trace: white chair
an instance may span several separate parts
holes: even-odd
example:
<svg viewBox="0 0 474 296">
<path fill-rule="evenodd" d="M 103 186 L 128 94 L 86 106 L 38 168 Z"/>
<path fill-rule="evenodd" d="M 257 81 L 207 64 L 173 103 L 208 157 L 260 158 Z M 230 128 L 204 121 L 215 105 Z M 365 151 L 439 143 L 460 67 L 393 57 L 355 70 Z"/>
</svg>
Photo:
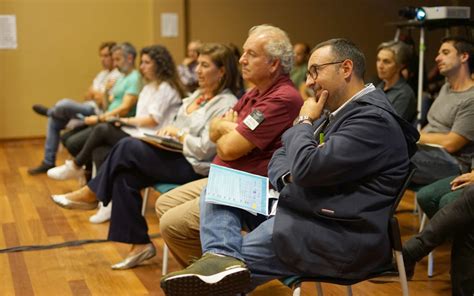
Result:
<svg viewBox="0 0 474 296">
<path fill-rule="evenodd" d="M 434 256 L 433 252 L 435 251 L 431 251 L 428 255 L 428 259 L 427 272 L 428 277 L 432 277 L 433 276 L 434 268 Z M 420 224 L 419 232 L 421 232 L 424 228 L 427 222 L 428 218 L 426 214 L 426 213 L 422 212 L 421 208 L 418 210 L 423 213 L 422 214 L 422 218 Z"/>
<path fill-rule="evenodd" d="M 157 191 L 161 193 L 159 194 L 163 194 L 181 185 L 177 184 L 165 183 L 158 183 L 153 186 L 153 188 Z M 163 243 L 163 252 L 162 271 L 162 275 L 167 275 L 168 263 L 169 251 L 167 245 Z M 150 187 L 149 187 L 147 188 L 146 188 L 143 195 L 142 216 L 146 215 L 145 214 L 146 207 L 149 194 Z"/>
<path fill-rule="evenodd" d="M 417 185 L 415 186 L 410 186 L 410 191 L 411 189 L 414 193 L 415 214 L 417 211 L 420 222 L 419 231 L 420 233 L 424 228 L 427 222 L 428 217 L 427 216 L 423 211 L 419 205 L 417 201 L 417 194 L 418 190 L 422 188 L 422 186 Z M 428 256 L 427 274 L 428 278 L 433 276 L 434 268 L 434 259 L 433 252 L 434 251 L 430 252 Z"/>
</svg>

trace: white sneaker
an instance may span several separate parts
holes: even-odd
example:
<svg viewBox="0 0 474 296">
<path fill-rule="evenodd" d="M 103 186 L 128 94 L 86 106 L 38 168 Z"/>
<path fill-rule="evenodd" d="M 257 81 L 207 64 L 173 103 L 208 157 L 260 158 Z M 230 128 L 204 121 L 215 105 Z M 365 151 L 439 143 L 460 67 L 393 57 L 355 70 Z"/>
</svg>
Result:
<svg viewBox="0 0 474 296">
<path fill-rule="evenodd" d="M 89 219 L 90 222 L 96 224 L 103 223 L 109 220 L 110 220 L 112 208 L 112 202 L 108 202 L 110 203 L 106 206 L 103 206 L 102 202 L 100 202 L 99 205 L 99 210 L 95 213 L 97 214 L 92 215 Z"/>
<path fill-rule="evenodd" d="M 83 177 L 85 173 L 83 168 L 76 168 L 76 167 L 72 160 L 66 160 L 65 164 L 60 166 L 49 169 L 47 172 L 48 177 L 49 177 L 56 180 L 64 180 L 78 178 Z"/>
</svg>

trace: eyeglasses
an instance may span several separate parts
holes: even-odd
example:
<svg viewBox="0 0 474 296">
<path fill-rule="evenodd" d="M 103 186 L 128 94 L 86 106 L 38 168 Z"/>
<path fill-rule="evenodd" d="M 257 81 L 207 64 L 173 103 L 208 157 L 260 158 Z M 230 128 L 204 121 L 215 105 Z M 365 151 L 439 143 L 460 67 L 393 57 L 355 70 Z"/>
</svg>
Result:
<svg viewBox="0 0 474 296">
<path fill-rule="evenodd" d="M 307 72 L 307 76 L 308 75 L 314 80 L 316 80 L 318 76 L 318 70 L 319 70 L 325 66 L 329 65 L 340 64 L 338 63 L 343 63 L 345 60 L 341 61 L 338 61 L 321 64 L 320 65 L 314 64 L 311 66 Z"/>
</svg>

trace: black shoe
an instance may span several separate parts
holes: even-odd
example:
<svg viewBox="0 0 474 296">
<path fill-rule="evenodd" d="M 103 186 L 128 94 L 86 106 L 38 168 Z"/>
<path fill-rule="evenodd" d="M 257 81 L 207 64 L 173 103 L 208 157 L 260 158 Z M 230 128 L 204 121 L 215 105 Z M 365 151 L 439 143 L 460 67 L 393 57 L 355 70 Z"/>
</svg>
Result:
<svg viewBox="0 0 474 296">
<path fill-rule="evenodd" d="M 45 106 L 40 104 L 36 104 L 32 106 L 32 108 L 37 114 L 42 115 L 47 117 L 48 115 L 48 110 L 50 109 Z"/>
<path fill-rule="evenodd" d="M 28 174 L 32 175 L 36 175 L 45 173 L 50 169 L 54 167 L 54 165 L 49 165 L 43 162 L 37 167 L 28 169 Z"/>
<path fill-rule="evenodd" d="M 407 280 L 411 280 L 413 278 L 415 270 L 416 262 L 417 261 L 412 261 L 408 256 L 404 257 L 404 261 L 405 271 L 407 278 Z"/>
<path fill-rule="evenodd" d="M 393 260 L 389 267 L 385 270 L 379 273 L 369 280 L 370 282 L 374 283 L 378 283 L 399 282 L 399 273 L 397 263 L 394 257 Z M 409 259 L 404 256 L 404 262 L 405 272 L 408 282 L 413 278 L 416 264 L 416 262 Z"/>
</svg>

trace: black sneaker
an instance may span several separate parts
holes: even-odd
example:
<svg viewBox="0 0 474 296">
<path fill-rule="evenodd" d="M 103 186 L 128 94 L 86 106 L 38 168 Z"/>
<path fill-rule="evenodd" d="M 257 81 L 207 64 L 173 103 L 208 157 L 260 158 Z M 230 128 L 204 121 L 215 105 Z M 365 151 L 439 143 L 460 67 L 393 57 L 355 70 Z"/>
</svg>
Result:
<svg viewBox="0 0 474 296">
<path fill-rule="evenodd" d="M 45 173 L 50 169 L 54 167 L 54 165 L 49 165 L 43 162 L 37 167 L 28 169 L 28 174 L 32 175 L 36 175 Z"/>
<path fill-rule="evenodd" d="M 376 276 L 368 280 L 373 283 L 382 283 L 395 282 L 399 282 L 399 272 L 397 264 L 395 258 L 393 258 L 393 261 L 389 267 L 385 270 L 381 272 L 376 274 Z M 403 259 L 404 263 L 405 273 L 408 281 L 412 280 L 414 274 L 416 263 L 415 261 L 410 260 L 408 256 L 405 259 L 405 254 Z"/>
<path fill-rule="evenodd" d="M 413 260 L 405 253 L 403 256 L 405 271 L 407 278 L 407 280 L 411 280 L 413 278 L 415 270 L 415 267 L 417 262 Z"/>
<path fill-rule="evenodd" d="M 37 114 L 48 117 L 48 110 L 50 109 L 45 106 L 40 104 L 36 104 L 32 106 L 32 108 Z"/>
<path fill-rule="evenodd" d="M 187 268 L 183 270 L 171 273 L 165 276 L 161 280 L 161 287 L 167 296 L 178 296 L 185 295 L 202 296 L 207 295 L 234 296 L 239 293 L 247 292 L 250 285 L 250 273 L 243 262 L 232 257 L 207 253 L 198 260 Z"/>
</svg>

